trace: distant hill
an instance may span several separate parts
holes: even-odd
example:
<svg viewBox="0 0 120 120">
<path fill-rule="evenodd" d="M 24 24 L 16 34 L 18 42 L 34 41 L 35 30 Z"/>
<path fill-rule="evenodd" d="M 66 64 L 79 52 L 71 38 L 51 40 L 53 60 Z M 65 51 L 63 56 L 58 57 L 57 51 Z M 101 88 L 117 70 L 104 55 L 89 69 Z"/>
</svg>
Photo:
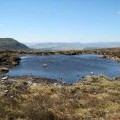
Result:
<svg viewBox="0 0 120 120">
<path fill-rule="evenodd" d="M 84 49 L 95 49 L 108 48 L 119 48 L 120 46 L 120 42 L 97 42 L 95 43 L 90 43 L 84 44 Z"/>
<path fill-rule="evenodd" d="M 0 50 L 25 50 L 29 49 L 27 46 L 21 43 L 14 39 L 10 38 L 0 38 Z"/>
<path fill-rule="evenodd" d="M 111 48 L 120 47 L 120 42 L 98 42 L 94 43 L 40 43 L 36 44 L 34 43 L 28 44 L 29 47 L 42 50 L 75 50 L 88 49 L 92 49 L 107 48 Z"/>
<path fill-rule="evenodd" d="M 40 43 L 36 44 L 32 43 L 27 45 L 29 46 L 29 47 L 42 50 L 72 50 L 77 49 L 75 50 L 79 49 L 83 49 L 83 45 L 79 43 L 80 44 L 76 43 Z"/>
</svg>

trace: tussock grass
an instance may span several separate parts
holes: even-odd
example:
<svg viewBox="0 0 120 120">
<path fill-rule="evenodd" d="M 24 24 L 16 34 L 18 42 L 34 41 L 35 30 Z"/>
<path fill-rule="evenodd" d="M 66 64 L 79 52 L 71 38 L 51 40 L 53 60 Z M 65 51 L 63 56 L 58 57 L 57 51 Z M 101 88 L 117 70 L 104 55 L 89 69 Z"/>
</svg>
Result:
<svg viewBox="0 0 120 120">
<path fill-rule="evenodd" d="M 56 84 L 52 84 L 46 85 L 48 84 L 34 83 L 29 87 L 27 87 L 28 83 L 23 80 L 12 83 L 8 85 L 0 83 L 0 116 L 1 120 L 13 119 L 18 120 L 119 120 L 120 118 L 120 79 L 114 80 L 104 76 L 92 76 L 90 77 L 86 77 L 83 81 L 76 83 L 72 85 L 64 86 L 59 84 L 55 85 Z M 7 88 L 9 92 L 5 94 L 2 93 L 4 93 Z"/>
</svg>

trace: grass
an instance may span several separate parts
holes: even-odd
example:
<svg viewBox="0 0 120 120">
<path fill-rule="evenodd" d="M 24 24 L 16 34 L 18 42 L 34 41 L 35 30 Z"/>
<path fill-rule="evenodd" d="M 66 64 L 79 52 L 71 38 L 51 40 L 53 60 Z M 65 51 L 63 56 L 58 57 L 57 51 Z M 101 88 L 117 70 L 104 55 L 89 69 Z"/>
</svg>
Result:
<svg viewBox="0 0 120 120">
<path fill-rule="evenodd" d="M 28 88 L 28 83 L 23 80 L 15 82 L 10 84 L 5 83 L 0 85 L 0 116 L 1 120 L 9 119 L 22 120 L 119 120 L 120 118 L 120 80 L 114 80 L 104 76 L 93 76 L 91 77 L 87 77 L 81 82 L 76 83 L 72 85 L 65 86 L 58 84 L 59 85 L 51 84 L 47 85 L 49 84 L 34 83 L 29 87 Z M 10 91 L 6 94 L 4 93 L 6 89 Z"/>
</svg>

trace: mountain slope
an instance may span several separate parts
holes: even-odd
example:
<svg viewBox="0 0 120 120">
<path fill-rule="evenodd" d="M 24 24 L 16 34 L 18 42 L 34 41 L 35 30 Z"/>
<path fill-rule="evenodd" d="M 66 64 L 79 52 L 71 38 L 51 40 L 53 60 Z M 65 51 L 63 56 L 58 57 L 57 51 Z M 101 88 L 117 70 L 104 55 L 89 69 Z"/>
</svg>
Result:
<svg viewBox="0 0 120 120">
<path fill-rule="evenodd" d="M 0 50 L 25 50 L 29 49 L 27 46 L 19 42 L 18 41 L 11 38 L 0 38 Z"/>
</svg>

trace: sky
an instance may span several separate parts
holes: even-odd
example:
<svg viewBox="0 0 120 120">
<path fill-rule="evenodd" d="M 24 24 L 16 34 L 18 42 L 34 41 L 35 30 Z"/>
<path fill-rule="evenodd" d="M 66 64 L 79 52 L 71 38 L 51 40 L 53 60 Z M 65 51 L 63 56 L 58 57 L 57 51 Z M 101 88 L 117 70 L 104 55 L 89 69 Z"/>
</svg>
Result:
<svg viewBox="0 0 120 120">
<path fill-rule="evenodd" d="M 0 37 L 8 37 L 13 38 L 20 41 L 21 42 L 26 43 L 31 42 L 29 43 L 46 42 L 85 42 L 83 43 L 92 42 L 120 42 L 120 0 L 0 0 Z"/>
</svg>

